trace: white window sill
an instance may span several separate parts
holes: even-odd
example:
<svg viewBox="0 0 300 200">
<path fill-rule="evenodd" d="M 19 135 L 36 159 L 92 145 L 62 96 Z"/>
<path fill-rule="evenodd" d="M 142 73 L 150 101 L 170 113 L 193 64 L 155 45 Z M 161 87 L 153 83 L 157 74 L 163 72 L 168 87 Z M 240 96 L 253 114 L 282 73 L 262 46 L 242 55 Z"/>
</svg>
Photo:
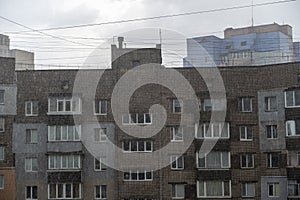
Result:
<svg viewBox="0 0 300 200">
<path fill-rule="evenodd" d="M 81 112 L 47 112 L 47 115 L 77 115 L 81 114 Z"/>
</svg>

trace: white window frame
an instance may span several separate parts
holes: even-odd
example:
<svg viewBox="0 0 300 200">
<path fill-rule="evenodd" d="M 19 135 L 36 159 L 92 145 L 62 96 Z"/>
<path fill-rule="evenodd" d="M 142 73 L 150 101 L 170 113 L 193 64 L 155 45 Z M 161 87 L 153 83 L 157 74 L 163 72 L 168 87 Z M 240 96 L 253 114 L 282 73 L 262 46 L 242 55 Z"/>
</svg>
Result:
<svg viewBox="0 0 300 200">
<path fill-rule="evenodd" d="M 253 112 L 253 98 L 251 97 L 240 97 L 241 105 L 241 112 L 245 113 L 249 113 Z M 245 98 L 249 98 L 250 100 L 250 108 L 249 112 L 248 109 L 246 112 L 245 107 L 245 101 L 244 103 L 245 99 Z"/>
<path fill-rule="evenodd" d="M 299 134 L 297 134 L 296 129 L 296 124 L 295 120 L 287 120 L 286 123 L 286 136 L 289 137 L 295 137 L 300 136 L 300 132 Z M 290 135 L 288 134 L 289 130 L 289 125 L 293 127 L 291 127 L 292 129 L 292 134 Z"/>
<path fill-rule="evenodd" d="M 5 118 L 4 117 L 0 117 L 0 124 L 2 121 L 2 124 L 3 130 L 0 130 L 0 133 L 4 133 L 5 131 Z"/>
<path fill-rule="evenodd" d="M 273 124 L 274 125 L 266 125 L 266 136 L 268 140 L 271 140 L 278 139 L 278 130 L 278 126 Z M 268 128 L 270 128 L 271 134 L 271 138 L 268 137 Z M 275 132 L 274 129 L 275 126 L 277 128 L 275 129 L 276 131 L 276 135 L 277 137 L 274 137 Z"/>
<path fill-rule="evenodd" d="M 80 183 L 56 183 L 50 184 L 49 182 L 48 187 L 48 199 L 81 199 L 82 197 L 82 190 L 81 192 L 82 184 Z M 55 185 L 56 187 L 56 197 L 54 198 L 50 198 L 50 185 Z M 67 184 L 71 184 L 71 195 L 72 197 L 70 198 L 66 198 L 66 186 Z M 79 198 L 75 197 L 73 197 L 74 193 L 73 188 L 74 190 L 74 184 L 78 184 L 79 186 Z M 63 196 L 62 198 L 58 198 L 58 185 L 63 185 Z"/>
<path fill-rule="evenodd" d="M 285 103 L 285 107 L 288 108 L 295 108 L 300 107 L 300 105 L 296 105 L 295 90 L 291 90 L 293 91 L 285 91 L 284 93 Z M 288 92 L 293 92 L 293 105 L 292 106 L 288 106 L 287 103 L 287 97 L 286 93 Z"/>
<path fill-rule="evenodd" d="M 296 180 L 296 182 L 294 181 L 294 183 L 290 182 L 294 180 L 289 180 L 288 180 L 288 190 L 289 192 L 289 186 L 291 185 L 295 186 L 295 184 L 298 188 L 298 191 L 300 191 L 300 182 L 299 184 Z M 288 192 L 288 196 L 288 197 L 293 198 L 299 198 L 300 196 L 300 192 L 298 196 L 294 195 L 291 196 L 291 194 L 290 196 Z"/>
<path fill-rule="evenodd" d="M 107 166 L 104 164 L 103 160 L 107 159 L 104 157 L 97 157 L 99 158 L 94 157 L 94 171 L 107 171 Z M 100 169 L 96 169 L 96 164 L 97 160 L 99 163 Z"/>
<path fill-rule="evenodd" d="M 172 113 L 182 113 L 183 111 L 183 100 L 181 99 L 172 99 Z M 176 105 L 178 102 L 180 106 L 180 112 L 177 112 L 176 109 L 177 106 Z"/>
<path fill-rule="evenodd" d="M 95 100 L 94 103 L 93 108 L 94 106 L 94 115 L 107 115 L 108 113 L 108 109 L 107 111 L 108 107 L 108 101 L 103 99 L 101 100 Z M 107 112 L 103 112 L 101 108 L 102 108 L 101 104 L 104 103 L 105 101 L 105 111 Z M 98 103 L 99 112 L 97 112 L 96 107 L 96 103 Z"/>
<path fill-rule="evenodd" d="M 273 169 L 279 168 L 280 162 L 279 164 L 280 155 L 277 154 L 279 153 L 269 153 L 265 154 L 267 155 L 267 167 Z M 272 164 L 272 159 L 274 158 L 271 156 L 275 154 L 279 155 L 278 156 L 278 166 L 275 166 L 275 168 Z"/>
<path fill-rule="evenodd" d="M 53 155 L 48 155 L 48 170 L 60 170 L 64 171 L 66 170 L 75 171 L 80 170 L 82 166 L 81 165 L 81 156 L 77 154 L 69 154 L 57 155 L 51 154 Z M 66 158 L 66 165 L 64 168 L 63 164 L 62 159 L 63 161 L 63 156 L 65 160 Z M 70 157 L 72 160 L 72 166 L 67 166 L 69 165 L 69 161 Z M 59 158 L 60 161 L 58 163 L 60 163 L 60 166 L 57 167 L 57 162 Z M 76 164 L 75 159 L 76 161 L 75 157 L 79 158 L 78 159 L 78 161 Z M 53 158 L 53 166 L 52 168 L 51 163 Z M 76 166 L 77 165 L 79 166 Z"/>
<path fill-rule="evenodd" d="M 5 188 L 5 176 L 2 174 L 0 174 L 0 188 L 1 190 Z"/>
<path fill-rule="evenodd" d="M 103 128 L 105 127 L 101 128 L 94 128 L 94 142 L 96 143 L 100 143 L 107 142 L 108 139 L 107 134 L 107 128 Z M 99 141 L 96 141 L 96 134 L 99 134 L 97 136 L 99 139 Z M 97 130 L 97 133 L 96 132 Z"/>
<path fill-rule="evenodd" d="M 72 125 L 58 126 L 54 125 L 52 126 L 48 126 L 48 142 L 56 142 L 73 141 L 80 141 L 81 139 L 81 125 Z M 73 127 L 73 139 L 71 140 L 69 140 L 69 135 L 68 137 L 69 131 L 69 127 Z M 58 127 L 60 127 L 60 140 L 56 140 L 56 132 Z M 63 136 L 63 129 L 66 128 L 67 136 L 67 140 L 63 140 L 62 134 Z M 51 135 L 52 133 L 55 139 L 51 139 Z M 76 131 L 78 134 L 78 138 L 76 138 Z M 51 133 L 51 129 L 55 132 Z"/>
<path fill-rule="evenodd" d="M 255 157 L 253 153 L 243 153 L 245 154 L 241 154 L 240 157 L 240 165 L 241 169 L 250 169 L 255 167 Z M 246 166 L 243 167 L 243 156 L 246 156 Z M 253 157 L 252 158 L 252 166 L 249 166 L 250 159 L 249 156 Z"/>
<path fill-rule="evenodd" d="M 137 113 L 132 113 L 128 114 L 123 114 L 122 117 L 122 125 L 147 125 L 152 124 L 152 114 L 150 113 L 144 113 L 143 116 L 143 123 L 139 123 L 139 114 Z M 150 117 L 150 122 L 147 122 L 147 117 L 145 116 L 149 115 Z M 136 120 L 136 122 L 133 121 L 135 120 L 132 120 L 131 116 L 135 116 Z M 128 122 L 126 122 L 125 117 L 128 118 Z"/>
<path fill-rule="evenodd" d="M 26 144 L 37 144 L 38 142 L 38 132 L 37 129 L 33 129 L 29 128 L 31 129 L 26 129 Z M 31 132 L 30 133 L 30 142 L 27 142 L 27 131 Z M 32 140 L 33 136 L 32 138 L 33 134 L 36 134 L 36 138 L 37 140 L 35 141 Z"/>
<path fill-rule="evenodd" d="M 280 185 L 279 182 L 275 182 L 271 183 L 267 183 L 267 188 L 268 186 L 267 190 L 268 189 L 268 197 L 280 197 Z M 273 188 L 273 195 L 269 195 L 271 194 L 269 192 L 270 192 L 269 188 L 272 184 Z M 278 185 L 278 186 L 279 192 L 278 190 L 279 194 L 279 195 L 276 195 L 276 185 Z"/>
<path fill-rule="evenodd" d="M 38 198 L 38 186 L 26 186 L 25 189 L 25 199 L 28 200 L 37 200 Z M 32 195 L 33 197 L 33 187 L 36 187 L 37 189 L 37 198 L 33 198 Z M 28 198 L 27 197 L 27 188 L 30 187 L 30 196 L 32 197 Z"/>
<path fill-rule="evenodd" d="M 95 185 L 94 188 L 94 199 L 98 199 L 96 200 L 101 199 L 107 199 L 107 185 Z M 103 197 L 97 198 L 96 195 L 96 191 L 97 189 L 95 188 L 99 187 L 100 192 L 100 196 L 104 195 L 102 193 L 103 187 L 106 187 L 106 197 L 102 198 Z"/>
<path fill-rule="evenodd" d="M 268 112 L 274 112 L 278 110 L 278 105 L 277 96 L 269 96 L 265 97 L 265 111 Z M 275 109 L 271 109 L 271 101 L 272 103 L 271 99 L 274 98 L 275 98 L 276 102 L 276 107 Z"/>
<path fill-rule="evenodd" d="M 140 151 L 138 147 L 139 144 L 137 143 L 142 141 L 138 140 L 127 140 L 126 142 L 130 143 L 129 144 L 129 150 L 125 150 L 125 144 L 124 146 L 125 141 L 122 142 L 122 150 L 124 153 L 139 152 L 143 153 L 143 152 L 147 153 L 149 152 L 153 152 L 153 142 L 148 140 L 143 141 L 144 143 L 144 151 Z M 137 149 L 138 150 L 134 151 L 132 149 L 132 143 L 136 143 Z M 147 143 L 150 143 L 151 145 L 151 150 L 147 150 Z"/>
<path fill-rule="evenodd" d="M 185 160 L 183 155 L 172 155 L 170 156 L 171 168 L 173 170 L 184 170 L 184 160 Z M 183 167 L 179 167 L 179 161 L 181 158 L 182 166 Z M 175 163 L 175 167 L 173 167 L 173 163 Z"/>
<path fill-rule="evenodd" d="M 26 158 L 25 159 L 25 172 L 38 172 L 38 165 L 38 161 L 37 157 L 28 157 Z M 36 168 L 37 168 L 36 170 L 33 170 L 33 160 L 36 160 L 36 164 L 37 164 Z M 28 161 L 30 165 L 30 169 L 26 169 L 27 163 Z"/>
<path fill-rule="evenodd" d="M 246 198 L 250 198 L 248 197 L 252 198 L 250 197 L 255 197 L 256 191 L 256 187 L 255 189 L 256 185 L 254 182 L 243 182 L 245 183 L 241 183 L 241 197 Z M 253 185 L 254 187 L 254 193 L 253 195 L 249 195 L 248 192 L 248 185 Z M 244 196 L 243 192 L 243 187 L 245 184 L 246 193 Z"/>
<path fill-rule="evenodd" d="M 39 109 L 38 108 L 38 104 L 37 106 L 37 112 L 38 113 L 34 114 L 33 104 L 35 103 L 39 104 L 38 103 L 38 101 L 26 101 L 25 104 L 25 116 L 38 116 Z M 28 109 L 30 109 L 30 113 L 28 115 Z"/>
<path fill-rule="evenodd" d="M 232 193 L 231 188 L 231 180 L 224 181 L 220 180 L 218 180 L 222 182 L 222 196 L 207 196 L 206 186 L 206 182 L 208 181 L 203 181 L 204 187 L 204 196 L 200 196 L 199 186 L 200 182 L 199 184 L 200 181 L 198 179 L 196 184 L 197 186 L 197 198 L 231 198 Z M 225 193 L 224 188 L 224 182 L 229 182 L 229 196 L 225 196 L 224 193 Z"/>
<path fill-rule="evenodd" d="M 50 115 L 66 115 L 81 114 L 82 111 L 81 98 L 77 97 L 72 97 L 74 98 L 68 97 L 63 98 L 57 97 L 49 97 L 48 100 L 48 110 L 47 114 Z M 55 111 L 51 111 L 51 101 L 56 101 L 53 103 L 56 103 L 56 109 Z M 78 110 L 73 110 L 73 102 L 76 101 L 77 107 L 78 105 Z M 66 108 L 66 102 L 70 102 L 70 111 L 67 111 Z M 63 107 L 62 111 L 59 111 L 59 102 L 61 102 L 63 103 Z"/>
<path fill-rule="evenodd" d="M 3 149 L 0 151 L 2 154 L 0 156 L 0 161 L 4 161 L 5 159 L 5 145 L 0 145 L 0 149 Z"/>
<path fill-rule="evenodd" d="M 196 166 L 198 169 L 205 170 L 219 170 L 230 169 L 231 167 L 231 154 L 230 152 L 220 151 L 216 151 L 221 153 L 220 160 L 221 164 L 221 168 L 208 168 L 207 165 L 207 155 L 210 153 L 205 153 L 205 157 L 201 159 L 205 159 L 205 165 L 204 167 L 200 167 L 199 164 L 199 153 L 197 150 L 196 155 Z M 228 166 L 224 166 L 223 163 L 223 153 L 228 153 Z"/>
<path fill-rule="evenodd" d="M 226 122 L 225 122 L 222 130 L 221 127 L 222 123 L 206 123 L 200 124 L 198 127 L 198 124 L 195 124 L 195 138 L 200 139 L 229 139 L 230 137 L 230 124 Z M 218 126 L 219 134 L 218 132 L 218 137 L 215 136 L 214 129 L 215 126 Z M 227 127 L 227 136 L 225 137 L 222 136 L 222 133 L 224 129 L 225 128 Z M 198 136 L 198 132 L 199 126 L 201 130 L 202 128 L 203 136 L 204 137 Z M 210 130 L 210 135 L 208 136 L 207 132 L 209 132 Z"/>
<path fill-rule="evenodd" d="M 252 126 L 242 125 L 244 126 L 239 126 L 240 141 L 253 141 L 253 128 Z M 249 134 L 248 131 L 248 129 L 251 129 L 251 134 L 252 136 L 251 139 L 248 139 L 248 134 Z M 245 133 L 245 138 L 242 138 L 242 129 L 244 129 Z"/>
<path fill-rule="evenodd" d="M 181 127 L 170 127 L 170 130 L 171 142 L 183 142 L 184 134 L 183 136 L 184 132 L 183 134 L 183 128 Z M 180 131 L 182 136 L 180 137 L 177 136 L 181 134 L 179 133 Z"/>
<path fill-rule="evenodd" d="M 123 176 L 123 180 L 126 181 L 131 181 L 135 182 L 140 181 L 144 182 L 148 181 L 152 181 L 153 179 L 153 171 L 139 170 L 131 170 L 128 172 L 123 172 L 123 174 L 128 173 L 129 175 L 129 179 L 125 179 L 124 177 L 125 175 Z M 139 173 L 144 173 L 144 175 L 145 179 L 139 179 Z M 132 174 L 137 174 L 137 179 L 132 179 Z M 147 173 L 151 173 L 151 179 L 147 179 Z"/>
<path fill-rule="evenodd" d="M 171 188 L 172 192 L 171 190 L 172 194 L 172 199 L 184 199 L 185 197 L 185 185 L 183 184 L 172 184 L 172 190 Z M 178 196 L 177 191 L 177 187 L 179 186 L 183 187 L 183 196 Z M 173 187 L 175 190 L 175 196 L 173 196 Z"/>
</svg>

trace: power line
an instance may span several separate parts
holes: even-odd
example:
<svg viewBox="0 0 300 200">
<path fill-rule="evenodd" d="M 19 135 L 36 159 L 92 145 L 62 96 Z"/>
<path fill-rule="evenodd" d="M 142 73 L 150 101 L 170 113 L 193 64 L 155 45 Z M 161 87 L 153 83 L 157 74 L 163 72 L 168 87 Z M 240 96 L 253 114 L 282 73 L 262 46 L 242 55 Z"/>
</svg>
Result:
<svg viewBox="0 0 300 200">
<path fill-rule="evenodd" d="M 42 32 L 43 31 L 33 29 L 27 26 L 14 21 L 2 16 L 0 16 L 0 18 L 4 20 L 14 24 L 22 27 L 32 31 L 35 32 L 37 32 L 43 35 L 54 38 L 54 39 L 58 39 L 61 40 L 75 44 L 78 44 L 86 46 L 90 46 L 91 45 L 87 45 L 83 43 L 73 41 L 63 38 L 57 36 Z"/>
<path fill-rule="evenodd" d="M 141 21 L 152 20 L 157 19 L 168 18 L 184 16 L 200 14 L 216 12 L 231 10 L 247 8 L 252 7 L 258 7 L 284 3 L 293 2 L 297 0 L 283 0 L 281 1 L 277 1 L 264 3 L 239 6 L 235 6 L 231 7 L 214 9 L 201 11 L 185 12 L 186 13 L 172 14 L 164 15 L 149 17 L 137 18 L 124 20 L 112 21 L 96 23 L 67 26 L 56 27 L 43 29 L 38 29 L 29 31 L 9 32 L 6 33 L 17 33 L 28 32 L 35 31 L 33 32 L 40 31 L 46 31 L 57 30 L 68 29 L 77 28 L 88 27 L 105 25 L 116 24 L 132 22 Z"/>
</svg>

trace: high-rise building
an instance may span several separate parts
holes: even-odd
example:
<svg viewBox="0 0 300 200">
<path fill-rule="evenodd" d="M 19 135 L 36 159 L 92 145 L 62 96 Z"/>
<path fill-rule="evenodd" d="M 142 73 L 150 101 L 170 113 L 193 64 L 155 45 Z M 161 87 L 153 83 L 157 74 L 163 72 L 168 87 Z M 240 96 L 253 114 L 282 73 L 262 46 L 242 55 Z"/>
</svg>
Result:
<svg viewBox="0 0 300 200">
<path fill-rule="evenodd" d="M 279 25 L 275 23 L 272 24 L 241 28 L 227 28 L 224 32 L 224 39 L 214 36 L 207 36 L 191 38 L 187 39 L 187 57 L 182 61 L 185 67 L 193 66 L 196 67 L 219 66 L 251 66 L 272 64 L 299 61 L 299 44 L 293 42 L 292 31 L 292 27 L 288 25 Z"/>
<path fill-rule="evenodd" d="M 10 40 L 8 36 L 0 34 L 0 57 L 10 57 L 15 58 L 15 68 L 17 71 L 22 70 L 33 70 L 34 68 L 34 53 L 23 50 L 17 49 L 10 49 Z"/>
</svg>

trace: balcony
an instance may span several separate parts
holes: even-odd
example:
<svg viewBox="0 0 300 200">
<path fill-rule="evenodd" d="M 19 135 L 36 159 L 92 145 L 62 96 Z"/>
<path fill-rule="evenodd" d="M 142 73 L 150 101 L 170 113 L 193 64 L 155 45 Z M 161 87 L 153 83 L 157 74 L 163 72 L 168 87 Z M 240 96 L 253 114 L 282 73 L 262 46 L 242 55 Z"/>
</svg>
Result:
<svg viewBox="0 0 300 200">
<path fill-rule="evenodd" d="M 58 141 L 56 142 L 48 142 L 47 145 L 47 152 L 61 152 L 59 153 L 68 152 L 81 152 L 82 150 L 82 143 L 79 141 Z"/>
</svg>

